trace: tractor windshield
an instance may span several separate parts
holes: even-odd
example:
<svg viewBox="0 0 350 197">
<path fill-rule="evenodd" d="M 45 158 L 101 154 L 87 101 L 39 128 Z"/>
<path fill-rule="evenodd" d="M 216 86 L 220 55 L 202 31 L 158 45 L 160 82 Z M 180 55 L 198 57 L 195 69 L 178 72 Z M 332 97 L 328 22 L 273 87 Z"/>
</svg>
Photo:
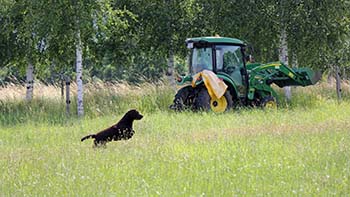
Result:
<svg viewBox="0 0 350 197">
<path fill-rule="evenodd" d="M 210 47 L 206 47 L 208 48 L 194 48 L 192 52 L 191 65 L 191 72 L 194 74 L 202 71 L 206 69 L 207 70 L 213 70 L 212 57 L 212 48 Z"/>
</svg>

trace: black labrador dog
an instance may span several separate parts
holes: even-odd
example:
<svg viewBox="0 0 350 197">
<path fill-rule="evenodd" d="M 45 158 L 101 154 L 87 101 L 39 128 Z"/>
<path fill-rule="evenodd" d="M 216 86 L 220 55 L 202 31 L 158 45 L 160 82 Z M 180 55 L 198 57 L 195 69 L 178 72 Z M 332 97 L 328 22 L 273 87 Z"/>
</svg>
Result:
<svg viewBox="0 0 350 197">
<path fill-rule="evenodd" d="M 121 140 L 127 140 L 131 138 L 134 134 L 135 132 L 133 129 L 133 121 L 142 119 L 144 117 L 137 110 L 133 109 L 133 110 L 128 111 L 118 123 L 114 125 L 95 134 L 88 135 L 82 138 L 81 141 L 83 141 L 89 138 L 95 138 L 94 143 L 95 147 L 101 146 L 105 146 L 107 142 Z"/>
</svg>

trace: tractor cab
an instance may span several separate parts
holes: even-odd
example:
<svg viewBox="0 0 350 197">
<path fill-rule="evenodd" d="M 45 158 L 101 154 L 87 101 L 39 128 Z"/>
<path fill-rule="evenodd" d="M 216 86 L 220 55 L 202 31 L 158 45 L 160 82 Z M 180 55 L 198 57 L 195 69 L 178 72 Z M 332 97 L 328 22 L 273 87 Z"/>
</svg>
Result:
<svg viewBox="0 0 350 197">
<path fill-rule="evenodd" d="M 208 70 L 212 71 L 217 74 L 219 78 L 226 80 L 234 84 L 237 88 L 239 93 L 238 97 L 244 98 L 246 94 L 247 86 L 246 76 L 247 74 L 245 64 L 245 59 L 244 50 L 245 46 L 242 41 L 233 38 L 217 37 L 203 37 L 199 38 L 191 38 L 186 40 L 187 49 L 188 48 L 191 50 L 190 57 L 190 68 L 189 70 L 191 75 L 194 75 L 204 70 Z"/>
</svg>

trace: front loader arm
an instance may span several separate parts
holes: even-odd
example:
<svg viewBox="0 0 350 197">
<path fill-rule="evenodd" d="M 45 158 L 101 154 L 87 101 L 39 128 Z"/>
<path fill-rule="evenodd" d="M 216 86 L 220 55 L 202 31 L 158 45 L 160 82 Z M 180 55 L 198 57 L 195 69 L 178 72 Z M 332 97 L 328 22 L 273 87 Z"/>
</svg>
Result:
<svg viewBox="0 0 350 197">
<path fill-rule="evenodd" d="M 249 71 L 249 81 L 250 87 L 249 91 L 248 98 L 252 100 L 254 96 L 255 91 L 261 91 L 264 93 L 270 94 L 275 97 L 277 97 L 276 93 L 270 86 L 273 82 L 280 87 L 291 86 L 303 86 L 314 85 L 318 81 L 319 81 L 321 76 L 320 72 L 313 71 L 309 68 L 296 68 L 294 69 L 289 67 L 282 63 L 268 63 L 270 64 L 254 65 Z"/>
</svg>

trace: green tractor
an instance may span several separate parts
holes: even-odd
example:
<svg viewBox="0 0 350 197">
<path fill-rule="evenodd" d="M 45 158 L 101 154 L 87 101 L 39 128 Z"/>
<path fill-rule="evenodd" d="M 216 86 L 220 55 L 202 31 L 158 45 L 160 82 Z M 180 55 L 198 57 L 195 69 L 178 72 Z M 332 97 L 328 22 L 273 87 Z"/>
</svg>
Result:
<svg viewBox="0 0 350 197">
<path fill-rule="evenodd" d="M 279 62 L 275 63 L 262 64 L 258 63 L 250 63 L 245 52 L 246 45 L 239 39 L 223 37 L 198 37 L 196 38 L 190 38 L 186 40 L 186 45 L 191 51 L 189 69 L 189 75 L 178 77 L 177 83 L 180 87 L 170 108 L 179 111 L 186 109 L 197 110 L 211 110 L 215 112 L 223 112 L 232 108 L 243 106 L 272 107 L 273 108 L 277 107 L 277 95 L 271 86 L 273 83 L 280 87 L 289 86 L 304 86 L 313 85 L 320 80 L 321 72 L 315 72 L 308 68 L 291 68 Z M 216 96 L 212 93 L 218 85 L 214 83 L 225 83 L 225 88 L 223 94 Z M 209 74 L 213 73 L 215 79 L 208 81 L 214 77 Z"/>
</svg>

